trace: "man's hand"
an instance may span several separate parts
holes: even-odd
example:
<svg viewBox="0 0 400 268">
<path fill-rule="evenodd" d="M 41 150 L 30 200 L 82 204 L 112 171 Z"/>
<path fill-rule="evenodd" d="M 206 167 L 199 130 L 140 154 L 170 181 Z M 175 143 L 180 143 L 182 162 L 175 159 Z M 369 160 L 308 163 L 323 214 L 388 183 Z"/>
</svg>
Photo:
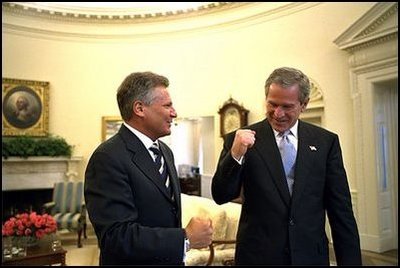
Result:
<svg viewBox="0 0 400 268">
<path fill-rule="evenodd" d="M 196 217 L 192 217 L 185 229 L 186 234 L 190 242 L 190 248 L 197 248 L 195 249 L 203 248 L 209 246 L 212 242 L 212 236 L 213 232 L 212 221 L 209 219 L 203 219 Z"/>
<path fill-rule="evenodd" d="M 232 157 L 239 161 L 240 158 L 244 156 L 248 149 L 252 147 L 254 145 L 255 141 L 255 136 L 256 132 L 254 130 L 246 129 L 238 129 L 235 134 L 235 136 L 231 150 L 231 153 Z"/>
</svg>

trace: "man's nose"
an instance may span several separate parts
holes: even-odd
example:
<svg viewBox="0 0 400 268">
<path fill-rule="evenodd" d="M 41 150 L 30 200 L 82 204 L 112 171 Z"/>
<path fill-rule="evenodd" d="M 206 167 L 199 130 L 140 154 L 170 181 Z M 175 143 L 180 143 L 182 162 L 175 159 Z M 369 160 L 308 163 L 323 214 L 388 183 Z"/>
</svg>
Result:
<svg viewBox="0 0 400 268">
<path fill-rule="evenodd" d="M 279 106 L 275 109 L 274 114 L 276 117 L 280 117 L 284 115 L 285 113 L 282 107 L 280 106 Z"/>
<path fill-rule="evenodd" d="M 177 117 L 177 113 L 175 109 L 172 107 L 170 108 L 172 109 L 170 115 L 172 118 L 176 118 Z"/>
</svg>

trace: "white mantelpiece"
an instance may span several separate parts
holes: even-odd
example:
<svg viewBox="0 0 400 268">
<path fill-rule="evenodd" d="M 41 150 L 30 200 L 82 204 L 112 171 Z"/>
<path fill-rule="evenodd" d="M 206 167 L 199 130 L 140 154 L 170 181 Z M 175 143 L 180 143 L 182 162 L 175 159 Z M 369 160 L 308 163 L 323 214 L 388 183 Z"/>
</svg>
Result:
<svg viewBox="0 0 400 268">
<path fill-rule="evenodd" d="M 26 158 L 16 157 L 10 157 L 6 159 L 2 158 L 2 191 L 16 190 L 39 189 L 54 188 L 54 183 L 58 182 L 71 180 L 75 180 L 78 174 L 77 170 L 82 157 L 74 157 L 70 158 L 66 157 L 30 157 Z"/>
</svg>

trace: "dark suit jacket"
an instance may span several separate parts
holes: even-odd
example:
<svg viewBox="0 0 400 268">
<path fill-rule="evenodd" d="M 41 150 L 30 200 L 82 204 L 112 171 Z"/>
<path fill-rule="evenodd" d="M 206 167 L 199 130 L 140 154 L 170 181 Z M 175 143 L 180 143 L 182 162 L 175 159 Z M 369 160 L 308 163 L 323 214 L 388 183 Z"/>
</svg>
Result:
<svg viewBox="0 0 400 268">
<path fill-rule="evenodd" d="M 180 189 L 172 152 L 167 145 L 160 141 L 160 148 L 167 165 L 175 202 L 168 196 L 166 188 L 162 183 L 158 172 L 148 151 L 140 140 L 131 132 L 123 124 L 116 135 L 100 145 L 93 154 L 87 166 L 85 177 L 85 200 L 90 220 L 98 237 L 100 250 L 100 264 L 104 265 L 135 264 L 182 264 L 184 248 L 184 232 L 181 228 L 181 208 Z"/>
<path fill-rule="evenodd" d="M 235 133 L 230 134 L 225 141 L 216 172 L 212 180 L 212 196 L 219 205 L 238 197 L 242 186 L 244 199 L 237 237 L 237 243 L 235 260 L 237 264 L 262 264 L 269 265 L 273 264 L 314 265 L 329 265 L 328 241 L 325 231 L 325 211 L 327 213 L 331 227 L 337 264 L 361 264 L 361 257 L 358 230 L 353 214 L 350 193 L 342 158 L 340 145 L 337 135 L 321 128 L 299 121 L 298 130 L 298 147 L 295 171 L 295 179 L 292 197 L 290 197 L 284 173 L 282 162 L 272 128 L 266 119 L 248 127 L 256 132 L 256 140 L 254 146 L 248 150 L 244 158 L 244 162 L 241 166 L 232 158 L 230 151 Z"/>
</svg>

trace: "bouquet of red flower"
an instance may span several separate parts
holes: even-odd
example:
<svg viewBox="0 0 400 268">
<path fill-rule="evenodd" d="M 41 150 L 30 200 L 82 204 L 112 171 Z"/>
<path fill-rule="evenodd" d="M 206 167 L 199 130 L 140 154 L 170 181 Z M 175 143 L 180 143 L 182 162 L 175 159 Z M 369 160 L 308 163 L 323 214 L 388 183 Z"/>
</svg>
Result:
<svg viewBox="0 0 400 268">
<path fill-rule="evenodd" d="M 41 239 L 44 235 L 56 232 L 57 228 L 57 224 L 53 217 L 47 214 L 39 215 L 35 212 L 27 213 L 18 214 L 6 221 L 2 227 L 2 236 L 28 236 L 36 238 Z"/>
</svg>

